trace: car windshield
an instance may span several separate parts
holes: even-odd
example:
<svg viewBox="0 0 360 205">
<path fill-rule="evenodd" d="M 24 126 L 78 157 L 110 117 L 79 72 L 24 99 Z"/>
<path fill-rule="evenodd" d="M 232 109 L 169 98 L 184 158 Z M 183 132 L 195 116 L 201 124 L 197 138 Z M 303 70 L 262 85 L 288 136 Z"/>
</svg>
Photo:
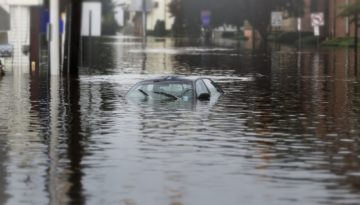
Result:
<svg viewBox="0 0 360 205">
<path fill-rule="evenodd" d="M 159 82 L 155 82 L 141 83 L 136 85 L 131 89 L 127 95 L 128 97 L 133 98 L 147 99 L 149 98 L 153 99 L 166 100 L 171 100 L 171 99 L 175 100 L 179 99 L 188 100 L 192 98 L 193 96 L 193 87 L 191 82 L 175 81 L 163 81 Z"/>
</svg>

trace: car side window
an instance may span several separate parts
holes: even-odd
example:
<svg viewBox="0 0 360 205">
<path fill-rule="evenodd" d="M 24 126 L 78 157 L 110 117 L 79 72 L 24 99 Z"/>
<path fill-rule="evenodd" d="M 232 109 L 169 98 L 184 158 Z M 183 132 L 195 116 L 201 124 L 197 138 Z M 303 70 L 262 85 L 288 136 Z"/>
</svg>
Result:
<svg viewBox="0 0 360 205">
<path fill-rule="evenodd" d="M 201 80 L 197 80 L 196 83 L 196 89 L 197 95 L 199 98 L 200 94 L 204 93 L 208 93 L 210 94 L 207 88 L 206 87 L 205 83 Z"/>
<path fill-rule="evenodd" d="M 217 88 L 215 86 L 212 81 L 208 79 L 205 79 L 203 80 L 205 84 L 211 93 L 212 94 L 218 94 L 219 92 Z"/>
</svg>

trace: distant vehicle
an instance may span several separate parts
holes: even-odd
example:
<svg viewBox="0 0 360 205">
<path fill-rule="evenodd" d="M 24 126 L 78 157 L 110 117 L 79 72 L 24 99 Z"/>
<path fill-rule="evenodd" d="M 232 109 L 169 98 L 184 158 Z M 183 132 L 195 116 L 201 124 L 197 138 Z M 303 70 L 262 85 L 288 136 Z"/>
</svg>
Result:
<svg viewBox="0 0 360 205">
<path fill-rule="evenodd" d="M 136 84 L 130 89 L 126 95 L 126 98 L 145 100 L 158 100 L 163 101 L 167 100 L 182 101 L 188 102 L 187 101 L 199 100 L 203 101 L 210 100 L 212 96 L 218 96 L 224 93 L 222 89 L 214 81 L 209 78 L 203 77 L 193 77 L 171 76 L 162 77 L 143 81 Z"/>
</svg>

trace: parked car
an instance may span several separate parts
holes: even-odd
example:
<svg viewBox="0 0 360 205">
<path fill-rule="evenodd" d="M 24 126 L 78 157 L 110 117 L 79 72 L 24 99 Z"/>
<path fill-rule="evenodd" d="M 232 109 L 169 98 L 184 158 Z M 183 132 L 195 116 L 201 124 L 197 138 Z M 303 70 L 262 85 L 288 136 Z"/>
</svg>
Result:
<svg viewBox="0 0 360 205">
<path fill-rule="evenodd" d="M 126 94 L 126 98 L 134 98 L 144 100 L 177 100 L 181 101 L 204 100 L 210 100 L 212 96 L 218 96 L 224 93 L 220 86 L 213 81 L 209 78 L 205 77 L 194 77 L 172 76 L 163 77 L 147 80 L 142 81 L 134 85 Z"/>
</svg>

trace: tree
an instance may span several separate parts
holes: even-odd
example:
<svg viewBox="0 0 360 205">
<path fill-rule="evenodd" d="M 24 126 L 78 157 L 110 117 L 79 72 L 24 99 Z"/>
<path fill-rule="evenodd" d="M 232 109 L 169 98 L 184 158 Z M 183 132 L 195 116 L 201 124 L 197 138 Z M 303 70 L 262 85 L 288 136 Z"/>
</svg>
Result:
<svg viewBox="0 0 360 205">
<path fill-rule="evenodd" d="M 360 0 L 356 0 L 356 1 L 347 5 L 344 5 L 340 7 L 341 10 L 339 14 L 340 17 L 350 17 L 350 21 L 354 23 L 354 28 L 355 26 L 354 33 L 354 43 L 355 53 L 354 51 L 355 59 L 355 72 L 357 72 L 358 58 L 358 31 L 359 23 L 360 5 Z"/>
<path fill-rule="evenodd" d="M 246 3 L 246 12 L 247 10 L 246 18 L 250 23 L 254 29 L 258 30 L 262 38 L 262 39 L 266 40 L 269 33 L 270 26 L 271 12 L 274 11 L 281 11 L 286 12 L 290 16 L 303 16 L 303 10 L 302 10 L 304 2 L 299 0 L 244 0 Z"/>
<path fill-rule="evenodd" d="M 169 5 L 169 10 L 173 17 L 175 17 L 175 20 L 172 26 L 172 30 L 175 36 L 180 36 L 184 34 L 184 16 L 182 0 L 172 0 Z"/>
<path fill-rule="evenodd" d="M 105 35 L 115 35 L 116 33 L 119 29 L 120 28 L 116 20 L 115 19 L 115 15 L 114 11 L 115 5 L 112 1 L 113 0 L 102 0 L 102 34 Z"/>
<path fill-rule="evenodd" d="M 170 5 L 170 11 L 175 18 L 175 22 L 174 27 L 180 27 L 187 31 L 199 31 L 201 26 L 200 15 L 201 11 L 208 10 L 211 12 L 212 27 L 217 27 L 226 24 L 237 26 L 237 27 L 243 25 L 244 20 L 248 20 L 254 29 L 258 31 L 263 39 L 266 40 L 269 33 L 271 12 L 275 10 L 287 12 L 291 16 L 301 16 L 303 13 L 302 9 L 304 2 L 300 0 L 222 0 L 221 2 L 217 0 L 173 0 Z M 171 9 L 173 8 L 177 8 L 177 10 Z M 181 22 L 181 25 L 177 24 Z"/>
<path fill-rule="evenodd" d="M 358 31 L 360 8 L 360 0 L 356 0 L 356 1 L 347 5 L 342 5 L 340 8 L 339 18 L 340 17 L 350 17 L 350 21 L 354 23 L 355 29 L 354 28 L 355 33 L 354 38 L 355 46 L 357 46 L 358 36 Z"/>
<path fill-rule="evenodd" d="M 175 17 L 175 21 L 172 28 L 174 33 L 179 34 L 192 35 L 196 35 L 200 34 L 201 26 L 201 11 L 211 11 L 211 27 L 215 27 L 220 26 L 224 24 L 229 24 L 237 26 L 241 26 L 243 24 L 244 16 L 244 8 L 242 0 L 238 1 L 234 0 L 222 0 L 221 3 L 217 0 L 172 0 L 169 6 L 170 13 Z"/>
</svg>

